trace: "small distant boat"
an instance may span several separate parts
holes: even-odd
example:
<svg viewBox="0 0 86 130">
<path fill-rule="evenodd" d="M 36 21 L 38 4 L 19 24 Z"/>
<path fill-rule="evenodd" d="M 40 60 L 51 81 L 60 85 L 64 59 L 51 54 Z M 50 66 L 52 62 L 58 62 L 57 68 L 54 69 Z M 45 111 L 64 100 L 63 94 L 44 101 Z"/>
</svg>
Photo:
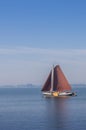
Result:
<svg viewBox="0 0 86 130">
<path fill-rule="evenodd" d="M 44 85 L 41 91 L 43 92 L 43 95 L 50 97 L 56 97 L 71 96 L 75 96 L 76 94 L 76 93 L 71 91 L 72 89 L 66 78 L 61 69 L 59 65 L 54 66 L 56 67 L 53 66 L 53 67 Z"/>
</svg>

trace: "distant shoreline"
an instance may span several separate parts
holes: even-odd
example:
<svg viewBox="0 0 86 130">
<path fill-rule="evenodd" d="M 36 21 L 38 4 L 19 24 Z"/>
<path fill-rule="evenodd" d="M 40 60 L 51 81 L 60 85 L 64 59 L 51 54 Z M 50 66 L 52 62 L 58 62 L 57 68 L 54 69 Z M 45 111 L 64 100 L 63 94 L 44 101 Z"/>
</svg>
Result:
<svg viewBox="0 0 86 130">
<path fill-rule="evenodd" d="M 40 85 L 28 84 L 20 84 L 18 85 L 0 85 L 0 88 L 35 88 L 40 87 Z"/>
<path fill-rule="evenodd" d="M 0 88 L 41 88 L 43 86 L 41 85 L 29 84 L 20 84 L 18 85 L 0 85 Z M 75 88 L 75 87 L 79 88 L 80 87 L 86 87 L 86 84 L 70 84 L 71 86 Z"/>
</svg>

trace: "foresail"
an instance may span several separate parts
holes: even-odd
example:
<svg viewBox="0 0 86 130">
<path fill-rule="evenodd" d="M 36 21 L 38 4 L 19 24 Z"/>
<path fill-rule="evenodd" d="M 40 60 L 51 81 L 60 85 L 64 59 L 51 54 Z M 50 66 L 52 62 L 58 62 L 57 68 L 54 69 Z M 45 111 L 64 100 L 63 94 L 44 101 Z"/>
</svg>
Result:
<svg viewBox="0 0 86 130">
<path fill-rule="evenodd" d="M 51 71 L 42 89 L 42 91 L 50 91 L 51 87 Z"/>
</svg>

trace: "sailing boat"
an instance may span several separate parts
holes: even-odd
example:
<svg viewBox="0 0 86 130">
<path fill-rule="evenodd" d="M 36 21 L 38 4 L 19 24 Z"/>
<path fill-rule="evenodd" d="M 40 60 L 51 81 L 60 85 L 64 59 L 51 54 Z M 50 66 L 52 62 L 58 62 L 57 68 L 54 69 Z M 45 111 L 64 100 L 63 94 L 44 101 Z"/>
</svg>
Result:
<svg viewBox="0 0 86 130">
<path fill-rule="evenodd" d="M 43 94 L 46 96 L 51 96 L 49 97 L 53 96 L 51 97 L 65 96 L 72 96 L 77 95 L 73 92 L 71 92 L 71 88 L 72 89 L 66 78 L 61 69 L 59 65 L 54 66 L 56 67 L 53 66 L 53 67 L 44 85 L 42 89 Z"/>
</svg>

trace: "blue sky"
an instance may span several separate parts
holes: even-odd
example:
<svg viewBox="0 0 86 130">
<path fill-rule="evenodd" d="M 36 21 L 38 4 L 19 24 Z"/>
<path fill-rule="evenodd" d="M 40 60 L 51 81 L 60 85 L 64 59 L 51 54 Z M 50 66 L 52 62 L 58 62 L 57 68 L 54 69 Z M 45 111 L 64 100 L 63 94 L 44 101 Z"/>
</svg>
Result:
<svg viewBox="0 0 86 130">
<path fill-rule="evenodd" d="M 49 71 L 52 66 L 52 64 L 60 64 L 68 79 L 70 83 L 86 83 L 85 76 L 86 78 L 86 69 L 85 71 L 86 63 L 86 27 L 86 1 L 84 0 L 14 0 L 16 1 L 8 0 L 2 0 L 4 1 L 0 1 L 0 74 L 1 72 L 0 79 L 0 84 L 17 84 L 28 83 L 28 82 L 36 84 L 42 84 L 45 80 Z"/>
</svg>

